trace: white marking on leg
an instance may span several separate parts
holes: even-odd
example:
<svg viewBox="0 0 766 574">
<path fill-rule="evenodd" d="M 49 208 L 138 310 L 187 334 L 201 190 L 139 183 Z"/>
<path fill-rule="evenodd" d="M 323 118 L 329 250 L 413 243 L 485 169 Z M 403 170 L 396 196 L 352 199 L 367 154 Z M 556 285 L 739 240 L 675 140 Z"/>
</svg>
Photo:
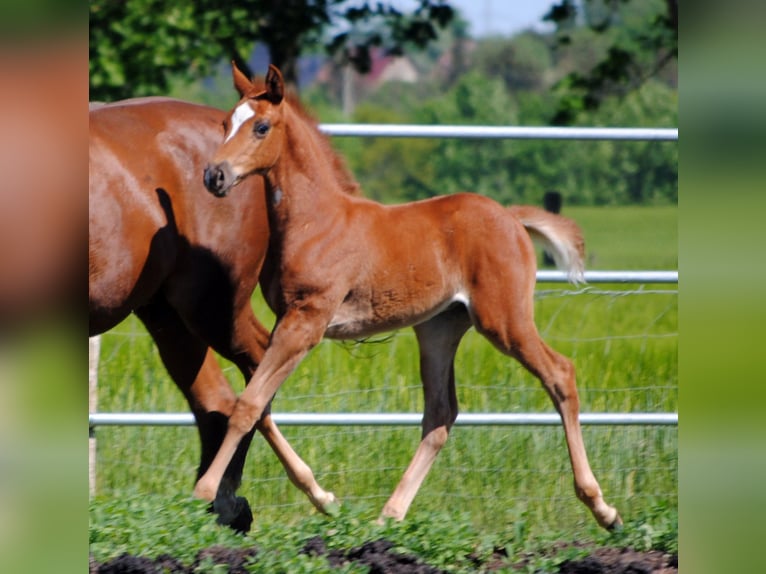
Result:
<svg viewBox="0 0 766 574">
<path fill-rule="evenodd" d="M 228 136 L 225 138 L 224 143 L 228 142 L 236 133 L 244 123 L 255 115 L 254 111 L 247 102 L 246 102 L 239 105 L 234 111 L 232 115 L 232 123 L 231 130 Z"/>
<path fill-rule="evenodd" d="M 464 291 L 460 291 L 455 293 L 450 301 L 450 303 L 458 302 L 461 303 L 467 307 L 470 307 L 470 303 L 468 295 Z"/>
</svg>

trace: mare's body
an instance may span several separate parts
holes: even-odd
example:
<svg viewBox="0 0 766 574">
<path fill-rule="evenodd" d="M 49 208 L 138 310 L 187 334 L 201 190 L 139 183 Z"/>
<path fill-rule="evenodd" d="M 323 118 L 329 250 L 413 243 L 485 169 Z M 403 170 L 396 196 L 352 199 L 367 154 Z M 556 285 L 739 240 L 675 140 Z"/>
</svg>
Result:
<svg viewBox="0 0 766 574">
<path fill-rule="evenodd" d="M 217 109 L 164 98 L 143 98 L 90 107 L 89 263 L 90 335 L 101 333 L 115 326 L 132 311 L 140 318 L 155 341 L 168 372 L 186 398 L 197 421 L 202 448 L 198 476 L 205 472 L 222 441 L 236 398 L 213 354 L 212 349 L 235 363 L 247 381 L 255 371 L 270 335 L 254 316 L 250 303 L 263 262 L 269 239 L 262 178 L 252 178 L 244 185 L 248 192 L 231 202 L 220 202 L 207 193 L 201 181 L 204 165 L 220 139 L 225 114 Z M 250 527 L 251 515 L 245 499 L 235 497 L 252 432 L 247 434 L 225 475 L 215 508 L 223 522 L 243 531 Z M 321 508 L 332 495 L 320 489 L 307 466 L 297 457 L 277 429 L 267 410 L 257 426 L 277 453 L 293 481 Z"/>
<path fill-rule="evenodd" d="M 606 503 L 588 462 L 579 425 L 579 404 L 572 362 L 551 349 L 541 340 L 533 320 L 533 299 L 536 276 L 536 257 L 529 234 L 541 238 L 575 280 L 582 278 L 583 244 L 579 228 L 571 221 L 532 207 L 506 208 L 483 196 L 461 194 L 388 207 L 344 193 L 328 156 L 326 140 L 306 117 L 284 98 L 282 77 L 273 66 L 266 77 L 266 91 L 257 90 L 235 67 L 234 80 L 242 99 L 227 119 L 225 139 L 204 176 L 206 187 L 217 196 L 247 194 L 240 186 L 254 173 L 264 175 L 271 235 L 268 257 L 261 278 L 264 295 L 279 317 L 261 365 L 238 400 L 219 454 L 194 488 L 197 496 L 211 501 L 219 487 L 222 472 L 283 381 L 312 347 L 324 337 L 356 338 L 412 324 L 418 340 L 425 405 L 421 442 L 408 468 L 383 509 L 381 517 L 403 518 L 458 415 L 453 360 L 461 338 L 472 325 L 502 352 L 517 359 L 542 382 L 562 418 L 578 497 L 586 504 L 602 527 L 610 528 L 622 522 L 615 508 Z"/>
</svg>

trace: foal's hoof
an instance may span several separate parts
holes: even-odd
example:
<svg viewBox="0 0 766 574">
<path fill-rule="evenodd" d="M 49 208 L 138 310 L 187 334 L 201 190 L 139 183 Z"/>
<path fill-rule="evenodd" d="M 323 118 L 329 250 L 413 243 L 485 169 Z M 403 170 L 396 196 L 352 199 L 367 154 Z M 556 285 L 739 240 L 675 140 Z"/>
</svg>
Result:
<svg viewBox="0 0 766 574">
<path fill-rule="evenodd" d="M 325 514 L 332 517 L 336 517 L 340 514 L 341 508 L 341 502 L 333 496 L 332 500 L 324 504 L 322 511 Z"/>
<path fill-rule="evenodd" d="M 623 527 L 623 521 L 618 512 L 614 519 L 606 528 L 609 532 L 620 532 Z"/>
<path fill-rule="evenodd" d="M 381 525 L 392 524 L 390 523 L 400 522 L 404 520 L 405 514 L 386 505 L 381 512 L 375 524 Z"/>
</svg>

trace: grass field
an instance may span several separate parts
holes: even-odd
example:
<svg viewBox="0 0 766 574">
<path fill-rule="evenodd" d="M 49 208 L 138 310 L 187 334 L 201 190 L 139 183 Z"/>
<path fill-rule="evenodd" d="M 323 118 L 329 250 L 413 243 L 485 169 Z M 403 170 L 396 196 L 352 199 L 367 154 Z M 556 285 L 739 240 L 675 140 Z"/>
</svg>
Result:
<svg viewBox="0 0 766 574">
<path fill-rule="evenodd" d="M 586 267 L 592 269 L 667 269 L 676 270 L 678 266 L 678 251 L 677 214 L 678 210 L 677 206 L 647 207 L 565 207 L 561 213 L 576 220 L 583 227 L 586 243 Z"/>
<path fill-rule="evenodd" d="M 596 285 L 576 292 L 569 286 L 539 285 L 536 307 L 538 329 L 549 344 L 575 361 L 583 412 L 677 412 L 677 287 Z M 445 513 L 466 516 L 477 533 L 520 532 L 529 537 L 545 537 L 560 531 L 572 539 L 597 539 L 602 535 L 588 511 L 575 498 L 561 427 L 456 427 L 416 498 L 409 517 L 415 524 Z M 285 383 L 274 402 L 275 412 L 420 412 L 422 408 L 414 335 L 409 329 L 379 342 L 354 346 L 326 341 L 319 345 Z M 385 428 L 283 427 L 284 434 L 313 469 L 321 485 L 335 492 L 357 517 L 374 519 L 404 470 L 419 440 L 419 428 Z M 91 504 L 91 521 L 97 528 L 110 507 L 145 496 L 160 501 L 191 493 L 198 452 L 195 428 L 103 427 L 98 429 L 98 495 Z M 592 466 L 608 501 L 617 506 L 625 518 L 666 515 L 677 510 L 677 427 L 585 427 L 584 434 Z M 590 269 L 677 269 L 676 208 L 566 208 L 585 230 Z M 99 410 L 103 412 L 187 411 L 186 404 L 165 373 L 153 344 L 136 319 L 131 318 L 103 337 L 99 376 Z M 456 373 L 461 412 L 555 412 L 538 381 L 471 330 L 458 351 Z M 306 499 L 293 488 L 263 441 L 253 441 L 240 493 L 250 499 L 260 524 L 298 524 L 314 511 Z M 237 371 L 224 362 L 225 372 L 238 391 L 244 386 Z M 257 315 L 270 327 L 272 319 L 260 300 L 255 301 Z"/>
</svg>

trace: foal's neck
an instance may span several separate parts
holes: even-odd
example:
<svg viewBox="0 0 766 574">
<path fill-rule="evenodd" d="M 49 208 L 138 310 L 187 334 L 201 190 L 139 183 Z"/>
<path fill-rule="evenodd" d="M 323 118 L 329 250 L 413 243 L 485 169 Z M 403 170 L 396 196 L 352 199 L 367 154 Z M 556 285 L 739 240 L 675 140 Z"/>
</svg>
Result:
<svg viewBox="0 0 766 574">
<path fill-rule="evenodd" d="M 285 138 L 282 152 L 277 162 L 266 175 L 268 203 L 267 208 L 274 211 L 276 225 L 294 222 L 305 218 L 316 219 L 332 212 L 335 206 L 342 205 L 345 194 L 336 176 L 334 158 L 330 156 L 316 129 L 288 107 L 285 111 Z"/>
</svg>

